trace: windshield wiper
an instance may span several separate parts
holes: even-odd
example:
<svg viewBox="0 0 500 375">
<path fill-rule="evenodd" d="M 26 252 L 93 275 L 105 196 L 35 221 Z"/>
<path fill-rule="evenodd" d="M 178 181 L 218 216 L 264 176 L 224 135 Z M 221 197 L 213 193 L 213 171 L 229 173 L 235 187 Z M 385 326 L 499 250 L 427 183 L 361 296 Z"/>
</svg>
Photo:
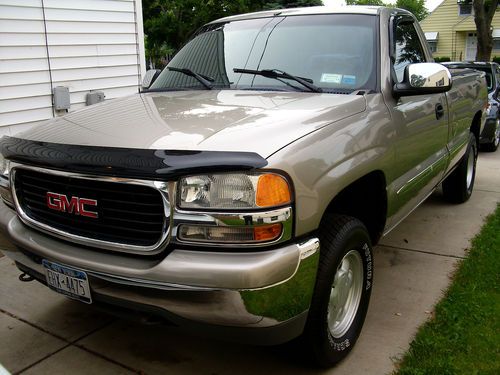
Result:
<svg viewBox="0 0 500 375">
<path fill-rule="evenodd" d="M 170 71 L 179 72 L 185 74 L 194 78 L 202 84 L 206 89 L 211 90 L 212 88 L 212 84 L 210 83 L 214 82 L 214 79 L 210 77 L 194 72 L 190 69 L 186 68 L 166 67 Z"/>
<path fill-rule="evenodd" d="M 283 78 L 293 80 L 301 84 L 313 92 L 320 93 L 324 91 L 321 88 L 314 85 L 312 80 L 308 78 L 301 77 L 295 76 L 283 71 L 276 69 L 272 69 L 254 70 L 248 69 L 234 68 L 232 72 L 239 73 L 259 75 L 263 76 L 267 78 L 278 79 Z"/>
</svg>

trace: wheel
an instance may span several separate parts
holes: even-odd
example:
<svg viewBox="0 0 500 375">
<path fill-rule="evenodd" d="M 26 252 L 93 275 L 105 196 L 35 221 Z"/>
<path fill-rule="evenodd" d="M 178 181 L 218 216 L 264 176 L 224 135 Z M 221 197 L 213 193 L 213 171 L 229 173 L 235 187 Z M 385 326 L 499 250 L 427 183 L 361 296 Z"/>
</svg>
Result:
<svg viewBox="0 0 500 375">
<path fill-rule="evenodd" d="M 364 322 L 369 302 L 373 280 L 373 267 L 371 241 L 367 230 L 361 221 L 352 217 L 340 215 L 328 215 L 322 222 L 320 229 L 320 257 L 315 288 L 304 333 L 302 337 L 305 351 L 309 353 L 309 358 L 315 364 L 322 367 L 329 367 L 343 359 L 350 351 L 354 345 L 359 335 Z"/>
<path fill-rule="evenodd" d="M 484 144 L 482 146 L 482 150 L 490 152 L 494 152 L 497 150 L 500 143 L 500 121 L 498 118 L 496 121 L 496 127 L 495 134 L 493 142 Z"/>
<path fill-rule="evenodd" d="M 444 198 L 450 202 L 455 203 L 462 203 L 467 201 L 471 196 L 473 189 L 476 171 L 476 165 L 478 152 L 476 139 L 472 131 L 469 135 L 469 142 L 465 154 L 454 171 L 444 180 L 442 185 Z"/>
</svg>

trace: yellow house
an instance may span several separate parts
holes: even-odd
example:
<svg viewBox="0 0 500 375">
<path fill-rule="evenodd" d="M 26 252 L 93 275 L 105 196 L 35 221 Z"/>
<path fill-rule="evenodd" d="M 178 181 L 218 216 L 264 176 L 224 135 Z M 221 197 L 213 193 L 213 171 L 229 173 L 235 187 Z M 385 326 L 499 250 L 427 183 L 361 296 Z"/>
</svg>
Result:
<svg viewBox="0 0 500 375">
<path fill-rule="evenodd" d="M 476 57 L 477 40 L 476 27 L 474 21 L 474 12 L 472 8 L 472 0 L 444 0 L 438 7 L 423 20 L 420 23 L 431 48 L 434 57 L 448 57 L 453 61 L 474 61 Z M 500 12 L 497 11 L 492 22 L 492 31 L 494 39 L 494 44 L 491 56 L 500 56 Z"/>
</svg>

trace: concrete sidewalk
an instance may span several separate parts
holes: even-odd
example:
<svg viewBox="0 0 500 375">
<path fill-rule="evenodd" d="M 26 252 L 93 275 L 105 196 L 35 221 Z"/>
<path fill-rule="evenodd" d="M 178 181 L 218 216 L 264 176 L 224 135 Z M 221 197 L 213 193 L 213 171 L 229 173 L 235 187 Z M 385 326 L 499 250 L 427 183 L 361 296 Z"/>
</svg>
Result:
<svg viewBox="0 0 500 375">
<path fill-rule="evenodd" d="M 449 277 L 459 259 L 464 257 L 471 238 L 479 231 L 486 216 L 492 212 L 500 200 L 500 151 L 496 153 L 480 153 L 475 190 L 470 201 L 462 205 L 451 205 L 443 202 L 438 191 L 432 196 L 397 228 L 381 241 L 375 252 L 375 282 L 367 318 L 361 337 L 352 353 L 338 367 L 324 371 L 306 369 L 297 358 L 301 353 L 291 353 L 287 347 L 271 348 L 240 345 L 191 336 L 170 327 L 145 326 L 118 319 L 95 311 L 92 307 L 66 299 L 35 282 L 23 284 L 18 280 L 19 272 L 8 258 L 0 257 L 0 361 L 10 372 L 28 374 L 83 374 L 94 373 L 117 374 L 141 373 L 154 374 L 297 374 L 386 374 L 393 370 L 393 362 L 406 350 L 418 327 L 426 320 L 449 283 Z"/>
</svg>

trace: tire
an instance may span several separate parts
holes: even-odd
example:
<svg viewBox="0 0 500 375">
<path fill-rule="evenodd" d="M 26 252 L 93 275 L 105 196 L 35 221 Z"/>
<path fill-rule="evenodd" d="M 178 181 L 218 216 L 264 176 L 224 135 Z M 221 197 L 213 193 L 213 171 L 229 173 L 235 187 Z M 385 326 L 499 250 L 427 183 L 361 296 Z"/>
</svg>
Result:
<svg viewBox="0 0 500 375">
<path fill-rule="evenodd" d="M 493 142 L 489 143 L 486 143 L 482 145 L 481 149 L 488 152 L 494 152 L 497 150 L 500 143 L 500 121 L 498 118 L 496 121 L 496 127 L 495 134 Z"/>
<path fill-rule="evenodd" d="M 355 218 L 341 215 L 328 215 L 323 220 L 319 232 L 321 250 L 316 283 L 305 329 L 302 338 L 303 350 L 309 354 L 310 361 L 317 366 L 324 367 L 329 367 L 346 357 L 354 345 L 361 331 L 365 318 L 370 298 L 373 280 L 373 262 L 371 242 L 367 229 L 362 222 Z M 344 305 L 344 310 L 340 309 L 338 305 Z"/>
<path fill-rule="evenodd" d="M 463 203 L 467 201 L 472 194 L 475 179 L 477 159 L 478 151 L 476 139 L 472 131 L 469 135 L 469 142 L 465 154 L 454 171 L 444 180 L 442 185 L 444 198 L 451 203 Z"/>
</svg>

